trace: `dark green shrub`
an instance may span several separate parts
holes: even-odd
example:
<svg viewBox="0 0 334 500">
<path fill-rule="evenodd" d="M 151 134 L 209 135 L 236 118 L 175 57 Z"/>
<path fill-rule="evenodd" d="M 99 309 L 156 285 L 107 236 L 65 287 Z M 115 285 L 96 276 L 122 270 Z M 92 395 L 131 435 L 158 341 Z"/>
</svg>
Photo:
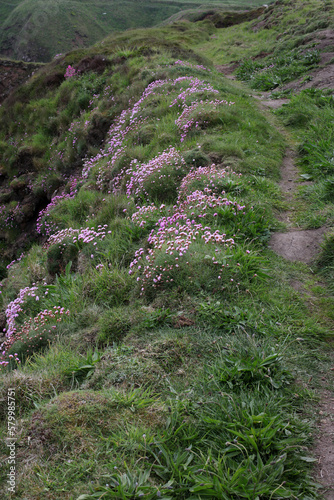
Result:
<svg viewBox="0 0 334 500">
<path fill-rule="evenodd" d="M 110 309 L 100 318 L 98 324 L 99 330 L 98 341 L 101 343 L 108 343 L 119 342 L 126 333 L 130 330 L 131 326 L 131 319 L 129 311 L 125 308 L 120 307 Z"/>
<path fill-rule="evenodd" d="M 195 167 L 197 168 L 202 166 L 206 166 L 210 164 L 211 160 L 208 155 L 205 154 L 201 149 L 197 148 L 187 151 L 183 154 L 183 157 L 186 163 L 189 167 Z"/>
<path fill-rule="evenodd" d="M 132 287 L 133 279 L 128 275 L 128 270 L 123 268 L 119 269 L 114 267 L 110 269 L 104 267 L 100 270 L 93 270 L 87 277 L 87 281 L 84 290 L 84 294 L 92 300 L 97 302 L 98 305 L 117 306 L 126 303 L 129 299 L 129 295 Z"/>
<path fill-rule="evenodd" d="M 47 252 L 47 269 L 50 274 L 53 275 L 64 273 L 67 265 L 70 262 L 72 262 L 72 270 L 74 266 L 75 267 L 77 262 L 79 249 L 73 244 L 69 238 L 68 238 L 59 243 L 55 244 L 50 247 Z"/>
</svg>

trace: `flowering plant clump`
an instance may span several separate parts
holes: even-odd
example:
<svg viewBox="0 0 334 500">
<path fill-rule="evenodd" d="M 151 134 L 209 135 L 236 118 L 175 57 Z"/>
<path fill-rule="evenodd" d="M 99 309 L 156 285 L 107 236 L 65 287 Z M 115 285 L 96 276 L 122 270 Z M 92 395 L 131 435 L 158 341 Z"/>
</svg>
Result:
<svg viewBox="0 0 334 500">
<path fill-rule="evenodd" d="M 209 189 L 211 193 L 221 194 L 225 194 L 224 188 L 228 187 L 230 183 L 235 183 L 241 176 L 241 174 L 237 174 L 227 169 L 219 168 L 214 164 L 210 166 L 192 168 L 182 181 L 179 191 L 179 200 L 184 199 L 189 194 L 194 191 L 199 190 L 208 191 Z"/>
<path fill-rule="evenodd" d="M 180 60 L 176 60 L 174 64 L 178 66 L 188 67 L 191 68 L 205 71 L 210 72 L 211 72 L 211 70 L 207 68 L 202 65 L 195 65 L 189 62 L 187 62 Z"/>
<path fill-rule="evenodd" d="M 146 206 L 145 205 L 141 207 L 137 206 L 137 211 L 132 215 L 131 220 L 137 225 L 142 228 L 146 226 L 150 226 L 152 223 L 155 224 L 161 213 L 161 210 L 166 206 L 163 204 L 161 205 L 159 210 L 153 203 Z"/>
<path fill-rule="evenodd" d="M 44 248 L 47 248 L 52 245 L 62 243 L 66 239 L 70 239 L 73 244 L 77 244 L 81 247 L 81 244 L 87 244 L 93 242 L 101 241 L 105 239 L 107 231 L 107 225 L 99 225 L 96 232 L 94 227 L 90 228 L 89 227 L 77 229 L 69 228 L 64 229 L 50 236 L 45 245 Z"/>
<path fill-rule="evenodd" d="M 111 171 L 114 167 L 116 163 L 124 153 L 126 148 L 126 140 L 130 133 L 136 129 L 140 124 L 144 123 L 144 120 L 136 120 L 135 123 L 126 124 L 129 114 L 129 110 L 125 110 L 110 128 L 108 134 L 109 138 L 105 149 L 100 151 L 94 158 L 87 159 L 84 163 L 84 166 L 82 172 L 82 177 L 87 178 L 92 168 L 101 162 L 101 160 L 106 159 L 106 164 L 100 166 L 97 181 L 97 185 L 102 188 L 106 171 Z"/>
<path fill-rule="evenodd" d="M 76 266 L 80 252 L 89 245 L 90 258 L 94 260 L 97 256 L 99 246 L 97 245 L 105 239 L 107 232 L 107 225 L 103 226 L 98 226 L 97 230 L 88 227 L 79 229 L 67 228 L 58 232 L 50 237 L 45 244 L 44 247 L 47 251 L 47 266 L 48 272 L 52 275 L 61 274 L 66 271 L 67 266 L 70 265 Z M 109 235 L 112 231 L 108 231 Z"/>
<path fill-rule="evenodd" d="M 143 196 L 148 199 L 155 197 L 162 200 L 169 196 L 174 197 L 177 193 L 177 184 L 184 175 L 186 163 L 180 153 L 174 148 L 170 148 L 154 158 L 146 164 L 140 164 L 136 161 L 133 161 L 130 168 L 121 173 L 121 176 L 130 177 L 126 184 L 126 193 L 129 198 L 132 194 L 136 198 Z"/>
<path fill-rule="evenodd" d="M 141 285 L 142 295 L 149 286 L 156 288 L 163 285 L 170 284 L 174 281 L 172 271 L 179 268 L 182 260 L 188 265 L 187 255 L 194 244 L 202 242 L 206 245 L 212 245 L 222 247 L 230 247 L 234 245 L 234 238 L 226 238 L 226 234 L 205 224 L 207 219 L 217 216 L 216 210 L 222 207 L 227 207 L 234 212 L 243 211 L 244 207 L 228 199 L 206 193 L 202 191 L 195 191 L 184 200 L 173 207 L 173 213 L 169 216 L 160 218 L 156 224 L 156 228 L 152 230 L 147 240 L 149 247 L 146 253 L 142 247 L 135 253 L 135 258 L 130 265 L 129 274 L 138 273 L 137 280 Z M 222 267 L 217 270 L 217 279 L 221 279 Z M 141 217 L 134 213 L 133 220 L 140 221 Z M 158 263 L 162 255 L 166 255 L 163 264 Z M 214 264 L 218 262 L 214 257 Z"/>
<path fill-rule="evenodd" d="M 217 94 L 220 92 L 213 88 L 211 84 L 194 77 L 183 76 L 175 79 L 157 80 L 149 84 L 143 92 L 140 98 L 133 104 L 129 100 L 129 108 L 123 111 L 110 127 L 106 146 L 93 158 L 87 159 L 84 163 L 82 174 L 83 178 L 87 178 L 93 167 L 99 164 L 99 170 L 97 180 L 97 184 L 101 189 L 106 179 L 106 172 L 111 172 L 126 150 L 126 142 L 132 133 L 138 130 L 150 117 L 141 115 L 142 111 L 149 98 L 159 96 L 171 97 L 169 108 L 176 106 L 182 110 L 186 106 L 191 104 L 194 100 L 194 95 L 198 96 L 212 94 Z M 114 189 L 118 189 L 122 182 L 124 172 L 115 176 L 113 184 Z"/>
<path fill-rule="evenodd" d="M 52 213 L 54 208 L 61 200 L 74 198 L 78 191 L 77 186 L 78 180 L 74 178 L 71 182 L 70 193 L 64 193 L 53 197 L 47 207 L 40 211 L 36 223 L 36 229 L 37 233 L 45 235 L 50 236 L 54 233 L 59 230 L 59 228 L 55 221 L 52 220 Z"/>
<path fill-rule="evenodd" d="M 9 303 L 5 312 L 7 323 L 7 329 L 3 329 L 6 333 L 6 337 L 9 338 L 16 333 L 16 320 L 19 316 L 19 314 L 23 312 L 23 305 L 25 302 L 27 297 L 32 297 L 39 302 L 38 289 L 37 285 L 32 287 L 26 287 L 20 290 L 18 297 Z"/>
<path fill-rule="evenodd" d="M 82 177 L 87 178 L 92 168 L 106 157 L 108 163 L 100 168 L 97 183 L 101 188 L 104 178 L 104 174 L 106 170 L 112 170 L 119 158 L 121 157 L 125 150 L 125 143 L 130 133 L 134 131 L 147 120 L 138 115 L 141 106 L 148 97 L 153 94 L 155 89 L 164 86 L 167 81 L 163 80 L 158 80 L 153 82 L 145 89 L 140 98 L 131 108 L 124 110 L 111 126 L 108 132 L 108 140 L 106 145 L 94 158 L 86 159 L 82 172 Z M 131 105 L 131 99 L 128 104 Z"/>
<path fill-rule="evenodd" d="M 76 75 L 76 71 L 75 68 L 70 65 L 69 65 L 66 70 L 66 71 L 64 75 L 65 79 L 69 79 Z"/>
<path fill-rule="evenodd" d="M 23 214 L 22 208 L 20 202 L 16 202 L 13 206 L 0 205 L 0 230 L 5 231 L 11 229 L 16 228 L 20 219 L 22 218 Z"/>
<path fill-rule="evenodd" d="M 229 102 L 225 100 L 220 100 L 217 99 L 213 100 L 205 100 L 195 101 L 188 105 L 184 105 L 184 110 L 175 122 L 177 126 L 181 132 L 181 142 L 184 141 L 189 131 L 193 128 L 197 128 L 201 125 L 206 123 L 203 118 L 209 117 L 211 115 L 217 110 L 219 106 L 225 105 L 230 106 L 234 104 L 233 102 Z"/>
<path fill-rule="evenodd" d="M 23 252 L 19 257 L 11 262 L 6 267 L 8 271 L 14 264 L 15 264 L 19 262 L 24 258 L 25 254 Z"/>
<path fill-rule="evenodd" d="M 196 95 L 199 97 L 202 95 L 214 94 L 218 94 L 220 92 L 213 88 L 211 84 L 195 77 L 188 77 L 184 76 L 178 78 L 173 81 L 173 86 L 180 85 L 184 85 L 185 87 L 176 97 L 171 103 L 170 107 L 177 105 L 182 108 L 193 101 L 193 96 Z"/>
<path fill-rule="evenodd" d="M 49 323 L 58 323 L 63 320 L 64 315 L 69 315 L 69 310 L 65 310 L 65 307 L 55 306 L 50 310 L 46 309 L 38 313 L 38 315 L 25 321 L 17 333 L 12 330 L 12 334 L 0 345 L 0 369 L 7 367 L 11 361 L 18 363 L 22 362 L 21 361 L 18 353 L 8 354 L 13 345 L 17 343 L 21 343 L 24 344 L 24 355 L 26 356 L 34 353 L 36 346 L 38 347 L 52 331 L 56 329 L 56 325 L 48 326 Z"/>
</svg>

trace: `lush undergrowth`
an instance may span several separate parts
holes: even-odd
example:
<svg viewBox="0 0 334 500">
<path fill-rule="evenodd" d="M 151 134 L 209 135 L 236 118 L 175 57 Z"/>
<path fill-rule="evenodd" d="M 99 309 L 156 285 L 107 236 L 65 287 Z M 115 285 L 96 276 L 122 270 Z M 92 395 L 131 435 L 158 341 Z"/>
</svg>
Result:
<svg viewBox="0 0 334 500">
<path fill-rule="evenodd" d="M 139 31 L 106 40 L 89 51 L 75 51 L 47 66 L 9 98 L 0 112 L 2 190 L 0 228 L 4 250 L 1 270 L 0 319 L 4 327 L 0 356 L 0 400 L 7 400 L 8 389 L 15 391 L 17 477 L 15 494 L 8 491 L 8 448 L 4 439 L 0 451 L 5 464 L 0 471 L 4 498 L 55 499 L 131 498 L 198 499 L 319 499 L 319 491 L 311 476 L 312 401 L 316 401 L 316 381 L 328 364 L 324 344 L 334 320 L 332 302 L 307 266 L 285 262 L 267 248 L 268 238 L 279 225 L 273 214 L 284 206 L 277 182 L 285 145 L 283 137 L 260 112 L 248 92 L 221 77 L 211 63 L 190 50 L 189 45 L 208 39 L 203 26 L 191 25 L 182 31 L 183 24 L 160 30 Z M 7 437 L 7 406 L 0 405 L 1 432 Z M 296 280 L 303 285 L 306 297 L 296 292 L 291 285 Z M 10 263 L 8 243 L 20 250 Z M 331 113 L 331 99 L 324 95 L 326 109 Z M 313 113 L 318 105 L 310 95 Z"/>
<path fill-rule="evenodd" d="M 247 60 L 242 62 L 236 72 L 237 77 L 246 82 L 254 89 L 265 91 L 272 90 L 282 85 L 287 82 L 294 80 L 309 70 L 313 69 L 319 63 L 320 59 L 319 51 L 315 49 L 310 49 L 306 51 L 303 47 L 302 49 L 298 49 L 288 50 L 284 53 L 277 56 L 265 58 L 261 61 Z"/>
</svg>

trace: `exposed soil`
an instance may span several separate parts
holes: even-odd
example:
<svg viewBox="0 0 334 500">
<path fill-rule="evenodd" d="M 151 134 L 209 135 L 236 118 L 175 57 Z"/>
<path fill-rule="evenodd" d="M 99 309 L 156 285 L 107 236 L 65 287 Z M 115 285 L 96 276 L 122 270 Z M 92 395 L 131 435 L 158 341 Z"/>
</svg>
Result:
<svg viewBox="0 0 334 500">
<path fill-rule="evenodd" d="M 286 200 L 290 202 L 292 201 L 294 193 L 296 186 L 295 184 L 298 177 L 298 171 L 296 167 L 295 162 L 296 157 L 295 153 L 292 149 L 288 149 L 283 160 L 281 171 L 281 179 L 279 185 L 281 189 L 284 194 Z"/>
<path fill-rule="evenodd" d="M 276 109 L 280 108 L 283 104 L 285 104 L 289 102 L 289 99 L 286 99 L 282 98 L 280 99 L 273 99 L 263 100 L 262 98 L 262 104 L 272 109 Z"/>
<path fill-rule="evenodd" d="M 283 86 L 280 90 L 298 90 L 298 91 L 310 88 L 315 88 L 319 89 L 326 88 L 334 88 L 334 52 L 325 52 L 320 55 L 321 59 L 319 65 L 319 67 L 309 73 L 306 78 L 304 77 L 289 83 Z M 334 37 L 333 39 L 333 46 L 334 44 Z"/>
<path fill-rule="evenodd" d="M 275 252 L 288 260 L 310 263 L 314 260 L 319 252 L 320 248 L 326 229 L 325 227 L 309 230 L 302 230 L 295 227 L 292 218 L 294 210 L 295 192 L 297 187 L 301 183 L 297 183 L 298 177 L 298 170 L 295 164 L 295 154 L 293 150 L 288 148 L 281 169 L 281 180 L 279 184 L 285 199 L 289 206 L 288 210 L 279 214 L 277 218 L 282 222 L 286 224 L 288 228 L 288 232 L 277 232 L 272 235 L 269 246 Z M 263 105 L 267 101 L 262 101 Z"/>
<path fill-rule="evenodd" d="M 215 68 L 219 73 L 223 74 L 226 78 L 234 80 L 237 78 L 233 75 L 233 73 L 238 67 L 240 65 L 237 63 L 233 64 L 219 65 L 215 66 Z"/>
<path fill-rule="evenodd" d="M 35 69 L 40 67 L 40 64 L 26 64 L 22 62 L 0 59 L 0 103 L 16 88 L 23 83 L 29 79 Z"/>
<path fill-rule="evenodd" d="M 279 184 L 289 208 L 286 212 L 280 214 L 279 219 L 287 224 L 288 232 L 278 232 L 273 235 L 269 245 L 275 252 L 288 260 L 310 263 L 315 259 L 326 231 L 325 227 L 312 230 L 300 230 L 294 227 L 291 218 L 294 208 L 295 194 L 298 184 L 298 177 L 299 173 L 295 161 L 295 152 L 288 147 L 281 169 L 281 180 Z M 318 417 L 318 430 L 315 445 L 312 451 L 317 460 L 317 464 L 314 470 L 314 478 L 322 487 L 323 498 L 327 500 L 334 500 L 334 399 L 333 394 L 326 386 L 333 376 L 334 366 L 329 373 L 323 375 L 318 392 L 320 399 L 318 406 L 319 410 Z M 304 294 L 303 284 L 297 280 L 292 280 L 291 285 L 298 293 Z M 262 99 L 261 104 L 271 108 L 277 106 L 270 106 L 274 102 L 281 101 L 282 106 L 286 100 L 269 101 Z"/>
<path fill-rule="evenodd" d="M 320 229 L 306 230 L 292 230 L 286 233 L 274 233 L 270 241 L 269 247 L 279 255 L 290 261 L 298 261 L 306 263 L 311 263 L 316 257 L 319 252 L 319 248 L 326 230 L 326 228 L 318 228 Z"/>
<path fill-rule="evenodd" d="M 318 460 L 315 470 L 315 478 L 317 482 L 323 486 L 324 490 L 323 495 L 326 500 L 334 500 L 334 448 L 333 444 L 334 440 L 334 402 L 333 393 L 325 389 L 321 389 L 321 399 L 319 403 L 319 414 L 320 418 L 317 439 L 315 447 L 313 451 Z M 333 371 L 330 370 L 329 377 L 333 377 Z M 322 377 L 325 379 L 328 377 Z"/>
</svg>

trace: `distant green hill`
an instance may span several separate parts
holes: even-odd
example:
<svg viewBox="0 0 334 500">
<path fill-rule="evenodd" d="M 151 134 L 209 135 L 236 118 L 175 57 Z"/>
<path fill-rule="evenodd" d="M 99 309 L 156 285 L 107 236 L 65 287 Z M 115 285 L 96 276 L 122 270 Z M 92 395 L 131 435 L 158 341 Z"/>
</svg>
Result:
<svg viewBox="0 0 334 500">
<path fill-rule="evenodd" d="M 0 54 L 9 57 L 26 61 L 37 61 L 46 62 L 52 59 L 56 54 L 66 52 L 74 48 L 91 45 L 112 32 L 125 30 L 130 28 L 154 26 L 183 11 L 206 8 L 235 9 L 249 9 L 262 4 L 261 0 L 226 0 L 222 2 L 203 0 L 175 0 L 171 1 L 165 0 L 156 1 L 150 0 L 127 0 L 121 2 L 114 0 L 97 0 L 93 2 L 86 0 L 14 0 L 10 2 L 0 1 Z"/>
</svg>

